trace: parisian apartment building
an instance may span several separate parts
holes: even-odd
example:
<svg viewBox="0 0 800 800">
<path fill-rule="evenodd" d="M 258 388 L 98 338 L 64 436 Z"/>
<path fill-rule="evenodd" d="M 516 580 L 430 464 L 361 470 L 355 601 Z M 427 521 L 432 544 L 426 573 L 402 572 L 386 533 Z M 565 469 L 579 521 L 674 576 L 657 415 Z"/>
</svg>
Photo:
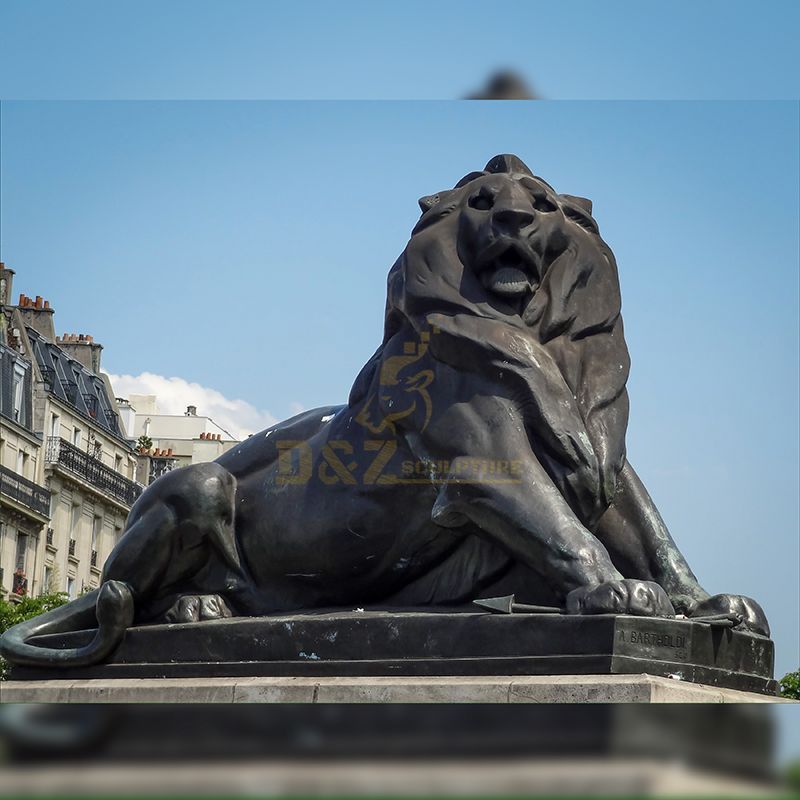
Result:
<svg viewBox="0 0 800 800">
<path fill-rule="evenodd" d="M 134 480 L 138 462 L 121 422 L 110 381 L 101 372 L 102 346 L 90 336 L 55 333 L 54 309 L 42 297 L 30 298 L 22 293 L 12 306 L 13 270 L 0 268 L 1 337 L 2 383 L 0 394 L 0 573 L 4 597 L 66 592 L 71 599 L 99 585 L 102 565 L 123 531 L 127 514 L 144 487 Z"/>
<path fill-rule="evenodd" d="M 50 592 L 65 592 L 71 599 L 100 585 L 102 566 L 123 532 L 129 510 L 146 486 L 172 468 L 212 460 L 237 442 L 207 417 L 198 416 L 193 406 L 180 416 L 159 415 L 154 396 L 116 399 L 110 381 L 101 370 L 102 345 L 85 334 L 56 334 L 54 309 L 42 296 L 12 295 L 14 272 L 0 263 L 0 587 L 0 598 L 13 600 Z M 150 446 L 141 447 L 143 434 Z"/>
</svg>

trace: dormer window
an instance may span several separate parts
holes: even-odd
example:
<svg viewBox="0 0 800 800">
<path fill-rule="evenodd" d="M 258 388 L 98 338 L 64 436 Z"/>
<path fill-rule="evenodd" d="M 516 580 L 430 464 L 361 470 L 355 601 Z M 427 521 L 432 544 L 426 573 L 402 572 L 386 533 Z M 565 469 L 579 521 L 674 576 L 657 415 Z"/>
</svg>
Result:
<svg viewBox="0 0 800 800">
<path fill-rule="evenodd" d="M 13 401 L 13 419 L 18 422 L 23 422 L 24 388 L 25 376 L 26 372 L 23 366 L 19 364 L 15 364 L 14 368 L 12 393 Z"/>
</svg>

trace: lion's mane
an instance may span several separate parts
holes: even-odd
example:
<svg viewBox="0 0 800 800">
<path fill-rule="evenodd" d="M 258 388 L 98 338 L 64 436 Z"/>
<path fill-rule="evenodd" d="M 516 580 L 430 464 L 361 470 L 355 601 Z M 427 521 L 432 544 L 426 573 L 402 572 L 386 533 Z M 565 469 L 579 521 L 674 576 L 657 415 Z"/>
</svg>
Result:
<svg viewBox="0 0 800 800">
<path fill-rule="evenodd" d="M 569 245 L 549 267 L 526 309 L 519 315 L 491 298 L 458 257 L 459 215 L 473 179 L 492 173 L 534 176 L 515 156 L 498 156 L 481 172 L 470 173 L 451 190 L 421 199 L 422 215 L 405 250 L 389 272 L 384 338 L 381 346 L 356 379 L 349 402 L 361 400 L 380 366 L 384 349 L 398 332 L 409 325 L 417 334 L 434 329 L 440 334 L 431 339 L 430 352 L 437 359 L 465 372 L 502 372 L 505 391 L 512 379 L 529 406 L 528 437 L 533 451 L 580 519 L 591 529 L 614 498 L 617 475 L 624 462 L 628 406 L 626 383 L 630 367 L 620 312 L 621 302 L 616 262 L 610 249 L 600 237 L 589 201 L 568 195 L 557 195 Z"/>
</svg>

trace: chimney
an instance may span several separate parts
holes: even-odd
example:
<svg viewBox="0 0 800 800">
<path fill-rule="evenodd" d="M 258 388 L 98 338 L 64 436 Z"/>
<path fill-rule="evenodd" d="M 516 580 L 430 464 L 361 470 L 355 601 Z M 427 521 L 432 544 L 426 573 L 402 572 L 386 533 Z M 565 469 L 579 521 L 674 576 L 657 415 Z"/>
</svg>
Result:
<svg viewBox="0 0 800 800">
<path fill-rule="evenodd" d="M 115 398 L 116 407 L 119 418 L 126 435 L 132 437 L 134 432 L 136 411 L 127 399 L 123 398 Z"/>
<path fill-rule="evenodd" d="M 12 293 L 13 279 L 15 272 L 9 268 L 6 268 L 4 263 L 0 260 L 0 308 L 10 305 Z"/>
<path fill-rule="evenodd" d="M 38 295 L 35 300 L 22 293 L 19 297 L 18 309 L 22 317 L 24 324 L 31 327 L 48 342 L 56 341 L 53 317 L 54 311 L 48 302 Z M 3 269 L 0 275 L 11 270 Z"/>
<path fill-rule="evenodd" d="M 188 405 L 187 408 L 185 415 L 188 416 L 196 416 L 197 414 L 197 410 L 196 406 L 192 405 Z"/>
<path fill-rule="evenodd" d="M 93 341 L 93 337 L 85 334 L 66 334 L 61 337 L 56 338 L 56 343 L 71 357 L 78 361 L 91 372 L 100 375 L 101 354 L 103 346 Z"/>
</svg>

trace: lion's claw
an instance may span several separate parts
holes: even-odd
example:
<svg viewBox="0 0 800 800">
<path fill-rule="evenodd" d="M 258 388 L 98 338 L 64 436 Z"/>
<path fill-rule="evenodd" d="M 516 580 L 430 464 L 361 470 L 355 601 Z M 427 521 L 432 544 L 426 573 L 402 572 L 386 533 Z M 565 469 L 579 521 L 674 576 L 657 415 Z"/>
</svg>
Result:
<svg viewBox="0 0 800 800">
<path fill-rule="evenodd" d="M 177 599 L 164 616 L 165 621 L 171 623 L 181 623 L 226 618 L 233 616 L 231 611 L 224 599 L 218 595 L 213 594 L 209 595 L 186 595 Z"/>
<path fill-rule="evenodd" d="M 632 579 L 625 579 L 589 586 L 579 587 L 568 594 L 566 600 L 566 609 L 568 614 L 625 614 L 641 616 L 674 617 L 675 611 L 666 593 L 661 586 L 652 582 Z"/>
<path fill-rule="evenodd" d="M 727 594 L 717 594 L 699 603 L 694 609 L 690 617 L 706 617 L 720 615 L 728 615 L 738 617 L 741 621 L 736 625 L 736 629 L 744 629 L 756 634 L 770 637 L 769 625 L 763 610 L 757 602 L 746 596 Z"/>
</svg>

